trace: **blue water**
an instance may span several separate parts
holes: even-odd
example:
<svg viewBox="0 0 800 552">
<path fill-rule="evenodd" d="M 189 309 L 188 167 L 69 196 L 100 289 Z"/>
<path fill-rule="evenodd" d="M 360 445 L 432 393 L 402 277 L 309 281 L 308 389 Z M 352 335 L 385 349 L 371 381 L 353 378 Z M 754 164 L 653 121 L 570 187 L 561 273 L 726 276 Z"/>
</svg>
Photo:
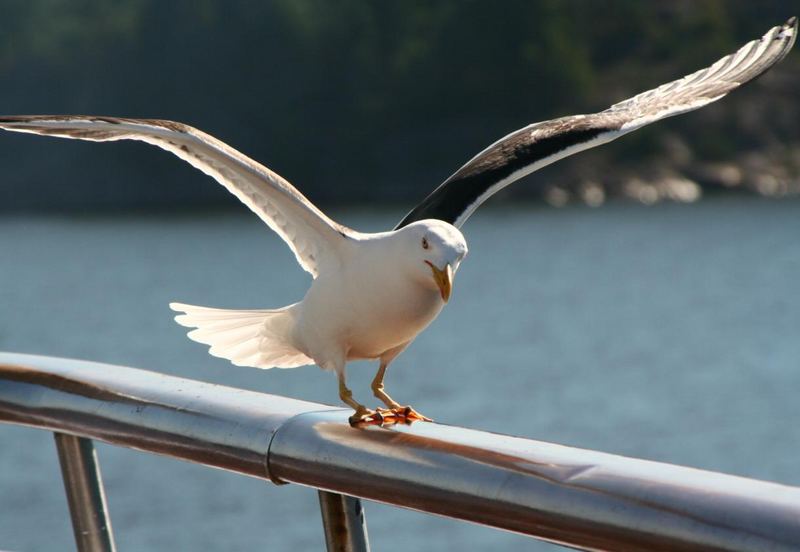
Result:
<svg viewBox="0 0 800 552">
<path fill-rule="evenodd" d="M 559 210 L 540 207 L 483 209 L 464 228 L 471 252 L 457 275 L 453 298 L 440 317 L 391 367 L 387 382 L 392 395 L 440 421 L 594 449 L 800 485 L 800 203 L 739 198 L 706 200 L 694 205 L 576 207 Z M 221 307 L 278 307 L 300 299 L 309 281 L 282 242 L 245 211 L 241 215 L 83 218 L 0 217 L 0 349 L 99 360 L 322 402 L 336 403 L 335 378 L 313 367 L 268 371 L 234 367 L 207 355 L 204 347 L 187 340 L 166 306 L 172 300 Z M 315 492 L 295 486 L 277 487 L 252 479 L 100 444 L 98 448 L 116 537 L 120 550 L 320 550 L 324 547 Z M 67 551 L 74 546 L 51 434 L 27 428 L 0 426 L 0 549 L 19 551 Z M 365 507 L 374 550 L 480 549 L 553 550 L 557 547 L 507 533 L 367 502 Z M 333 214 L 339 221 L 362 230 L 386 229 L 402 216 L 401 211 L 344 210 Z M 349 371 L 356 396 L 367 400 L 375 365 L 360 363 Z"/>
</svg>

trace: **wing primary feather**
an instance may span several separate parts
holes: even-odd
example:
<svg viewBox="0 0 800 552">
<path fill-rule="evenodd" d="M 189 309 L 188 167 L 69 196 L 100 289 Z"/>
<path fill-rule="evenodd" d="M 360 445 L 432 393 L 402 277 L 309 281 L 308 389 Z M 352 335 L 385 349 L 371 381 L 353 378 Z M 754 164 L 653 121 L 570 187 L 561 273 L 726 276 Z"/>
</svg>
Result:
<svg viewBox="0 0 800 552">
<path fill-rule="evenodd" d="M 395 228 L 400 228 L 417 220 L 435 218 L 461 226 L 480 205 L 497 192 L 517 180 L 543 167 L 570 155 L 607 142 L 655 121 L 691 111 L 718 100 L 743 84 L 757 78 L 787 55 L 796 40 L 798 24 L 795 16 L 782 25 L 772 28 L 761 38 L 748 43 L 708 67 L 615 104 L 604 111 L 592 114 L 564 117 L 527 126 L 502 138 L 479 153 L 452 175 L 411 211 Z"/>
</svg>

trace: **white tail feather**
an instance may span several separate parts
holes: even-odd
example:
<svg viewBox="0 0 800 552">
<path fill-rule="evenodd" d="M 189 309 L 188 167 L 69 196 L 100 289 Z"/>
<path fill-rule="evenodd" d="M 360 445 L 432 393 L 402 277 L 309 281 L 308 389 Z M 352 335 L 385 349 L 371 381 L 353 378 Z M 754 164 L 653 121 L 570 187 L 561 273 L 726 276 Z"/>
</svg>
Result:
<svg viewBox="0 0 800 552">
<path fill-rule="evenodd" d="M 178 303 L 171 303 L 170 308 L 175 311 L 184 313 L 175 317 L 176 322 L 183 326 L 195 328 L 187 334 L 190 339 L 210 346 L 209 353 L 214 356 L 228 359 L 235 365 L 262 368 L 290 368 L 310 364 L 314 361 L 292 345 L 290 338 L 294 323 L 297 304 L 274 310 L 231 310 L 203 307 Z"/>
</svg>

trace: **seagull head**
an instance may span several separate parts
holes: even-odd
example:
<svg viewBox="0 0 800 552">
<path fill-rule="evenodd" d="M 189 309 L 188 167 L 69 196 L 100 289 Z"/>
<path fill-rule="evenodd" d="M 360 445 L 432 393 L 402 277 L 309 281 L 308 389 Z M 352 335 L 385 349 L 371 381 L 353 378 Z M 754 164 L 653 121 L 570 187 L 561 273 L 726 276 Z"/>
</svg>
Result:
<svg viewBox="0 0 800 552">
<path fill-rule="evenodd" d="M 468 250 L 464 236 L 455 226 L 440 220 L 429 219 L 412 223 L 398 231 L 403 237 L 405 247 L 411 250 L 409 257 L 414 259 L 413 268 L 415 277 L 424 285 L 433 289 L 438 289 L 443 301 L 447 302 L 451 294 L 454 275 Z"/>
</svg>

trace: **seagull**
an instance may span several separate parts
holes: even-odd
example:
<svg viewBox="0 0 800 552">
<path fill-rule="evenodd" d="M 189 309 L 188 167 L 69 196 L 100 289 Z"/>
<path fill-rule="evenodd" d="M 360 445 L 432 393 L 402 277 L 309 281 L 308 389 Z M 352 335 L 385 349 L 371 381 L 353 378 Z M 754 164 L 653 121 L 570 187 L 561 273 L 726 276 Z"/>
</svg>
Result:
<svg viewBox="0 0 800 552">
<path fill-rule="evenodd" d="M 312 364 L 336 374 L 340 399 L 354 410 L 350 423 L 391 423 L 430 420 L 409 406 L 403 406 L 388 395 L 383 384 L 388 365 L 435 319 L 451 296 L 454 276 L 469 249 L 460 228 L 475 209 L 503 187 L 559 159 L 612 140 L 661 119 L 691 111 L 718 100 L 741 85 L 761 75 L 789 52 L 797 35 L 797 21 L 795 17 L 706 68 L 616 104 L 602 112 L 565 117 L 532 124 L 505 136 L 473 157 L 410 212 L 392 231 L 365 234 L 337 223 L 317 208 L 284 178 L 208 134 L 184 124 L 165 120 L 91 116 L 45 115 L 0 117 L 0 129 L 90 141 L 138 140 L 167 150 L 216 180 L 239 199 L 287 243 L 302 268 L 314 278 L 303 300 L 278 309 L 232 310 L 171 303 L 178 323 L 192 329 L 187 336 L 210 347 L 209 354 L 230 360 L 235 365 L 263 368 L 290 368 Z M 370 409 L 355 400 L 346 383 L 346 363 L 358 359 L 379 359 L 379 366 L 370 388 L 386 408 Z"/>
</svg>

